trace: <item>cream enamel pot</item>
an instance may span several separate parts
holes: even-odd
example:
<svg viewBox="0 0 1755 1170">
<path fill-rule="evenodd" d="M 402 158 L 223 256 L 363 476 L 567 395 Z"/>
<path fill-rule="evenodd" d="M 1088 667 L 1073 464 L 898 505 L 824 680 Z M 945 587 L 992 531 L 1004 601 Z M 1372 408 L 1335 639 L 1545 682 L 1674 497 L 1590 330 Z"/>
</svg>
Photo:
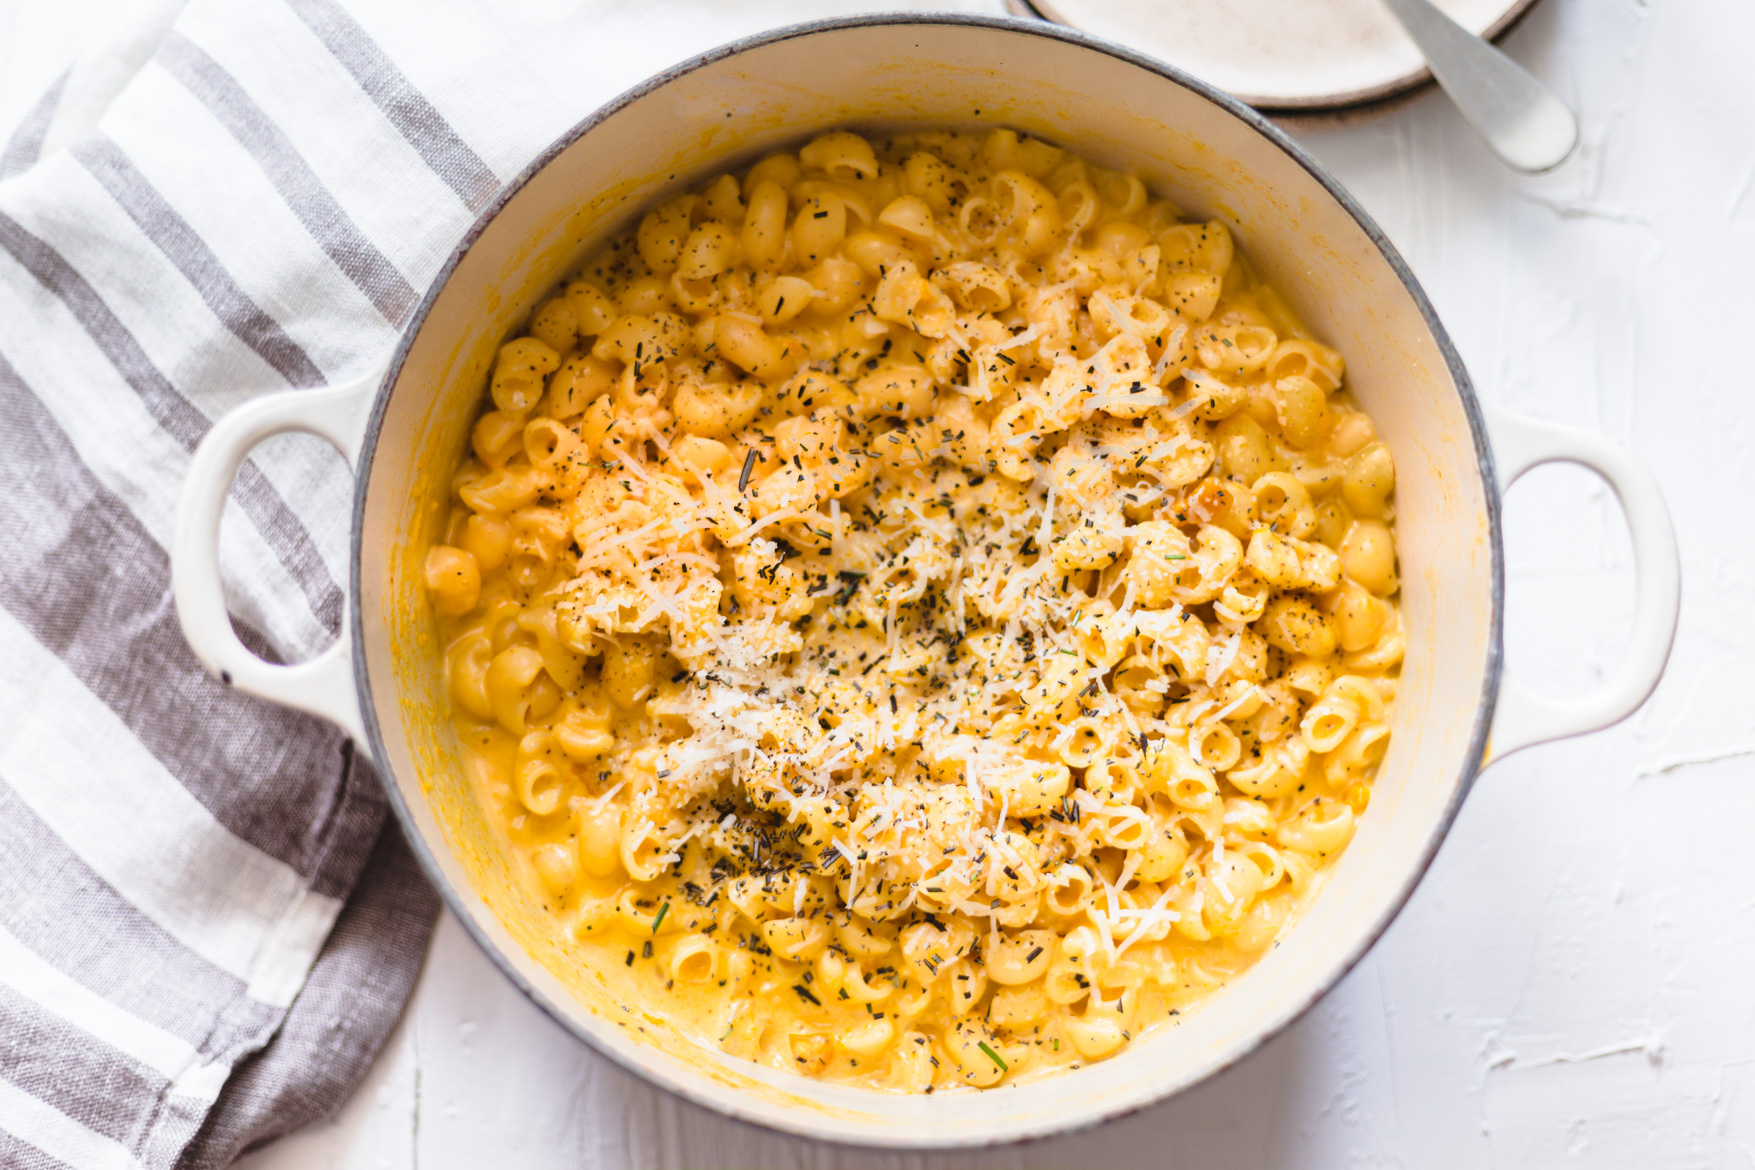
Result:
<svg viewBox="0 0 1755 1170">
<path fill-rule="evenodd" d="M 1608 725 L 1635 710 L 1659 679 L 1676 626 L 1680 576 L 1671 525 L 1655 481 L 1631 456 L 1595 436 L 1484 407 L 1418 283 L 1361 208 L 1299 148 L 1246 107 L 1173 69 L 1099 40 L 1042 24 L 946 16 L 884 16 L 795 26 L 714 51 L 655 78 L 587 119 L 545 153 L 483 212 L 427 294 L 381 379 L 261 398 L 219 421 L 197 451 L 186 487 L 173 549 L 176 604 L 187 636 L 206 667 L 245 691 L 331 719 L 373 753 L 402 826 L 447 904 L 513 982 L 560 1023 L 622 1065 L 705 1107 L 791 1133 L 881 1147 L 970 1147 L 1059 1133 L 1128 1112 L 1188 1087 L 1258 1047 L 1328 991 L 1386 928 L 1426 869 L 1477 772 L 1490 757 Z M 1003 1090 L 908 1097 L 817 1083 L 681 1042 L 656 1043 L 598 1013 L 518 942 L 519 923 L 495 913 L 471 875 L 492 881 L 492 852 L 455 758 L 420 567 L 496 348 L 582 255 L 669 191 L 829 127 L 1004 124 L 1141 173 L 1154 189 L 1194 213 L 1220 216 L 1319 337 L 1345 353 L 1350 386 L 1396 457 L 1398 530 L 1408 647 L 1391 741 L 1368 814 L 1325 888 L 1261 963 L 1181 1021 L 1092 1066 Z M 1638 575 L 1638 606 L 1625 661 L 1595 693 L 1556 701 L 1501 677 L 1503 579 L 1500 516 L 1503 489 L 1529 467 L 1558 459 L 1583 464 L 1608 480 L 1627 511 Z M 237 641 L 226 616 L 215 556 L 221 508 L 234 473 L 255 443 L 283 431 L 315 432 L 343 451 L 356 472 L 347 626 L 339 643 L 305 664 L 269 665 Z"/>
</svg>

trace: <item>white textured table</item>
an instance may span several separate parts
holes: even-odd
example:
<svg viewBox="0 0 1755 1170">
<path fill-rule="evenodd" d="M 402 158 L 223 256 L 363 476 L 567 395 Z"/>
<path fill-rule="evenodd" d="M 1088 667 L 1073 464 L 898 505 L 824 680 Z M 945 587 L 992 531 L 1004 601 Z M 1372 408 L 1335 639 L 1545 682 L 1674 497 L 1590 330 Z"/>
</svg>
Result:
<svg viewBox="0 0 1755 1170">
<path fill-rule="evenodd" d="M 1179 1099 L 1079 1138 L 967 1157 L 884 1156 L 779 1138 L 683 1105 L 598 1058 L 512 992 L 451 919 L 443 920 L 410 1013 L 356 1098 L 336 1120 L 247 1159 L 248 1170 L 501 1167 L 1163 1167 L 1312 1170 L 1345 1167 L 1755 1167 L 1755 595 L 1755 397 L 1742 339 L 1755 309 L 1755 68 L 1755 6 L 1744 0 L 1545 0 L 1508 42 L 1512 52 L 1579 107 L 1586 132 L 1581 154 L 1550 178 L 1518 179 L 1497 167 L 1438 95 L 1367 124 L 1301 136 L 1382 223 L 1430 292 L 1488 401 L 1604 431 L 1650 460 L 1670 493 L 1685 562 L 1685 608 L 1671 671 L 1649 707 L 1620 729 L 1522 754 L 1485 772 L 1426 881 L 1380 945 L 1316 1010 L 1252 1058 Z M 1582 471 L 1542 469 L 1510 493 L 1510 668 L 1558 690 L 1581 690 L 1617 660 L 1632 602 L 1625 535 L 1611 497 Z M 0 124 L 9 124 L 61 67 L 81 32 L 124 0 L 0 0 Z M 768 6 L 698 3 L 697 41 L 673 40 L 627 79 L 736 33 L 776 22 Z"/>
</svg>

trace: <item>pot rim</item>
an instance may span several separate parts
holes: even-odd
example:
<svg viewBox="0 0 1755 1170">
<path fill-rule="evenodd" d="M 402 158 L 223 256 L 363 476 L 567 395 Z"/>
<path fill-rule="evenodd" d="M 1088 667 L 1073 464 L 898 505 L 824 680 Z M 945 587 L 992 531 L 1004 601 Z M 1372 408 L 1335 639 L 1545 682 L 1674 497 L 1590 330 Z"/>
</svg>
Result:
<svg viewBox="0 0 1755 1170">
<path fill-rule="evenodd" d="M 1352 971 L 1398 916 L 1429 869 L 1483 763 L 1503 671 L 1504 566 L 1500 491 L 1481 407 L 1466 369 L 1426 294 L 1393 244 L 1353 196 L 1285 132 L 1243 102 L 1168 64 L 1091 34 L 1045 21 L 957 13 L 882 13 L 797 23 L 732 41 L 667 68 L 603 104 L 547 147 L 485 205 L 458 242 L 408 320 L 375 396 L 359 451 L 351 519 L 347 628 L 362 722 L 375 763 L 389 759 L 372 695 L 362 616 L 362 537 L 371 472 L 387 407 L 413 343 L 460 263 L 489 225 L 536 175 L 592 130 L 633 103 L 698 70 L 758 48 L 815 35 L 863 28 L 899 26 L 983 28 L 1070 44 L 1149 71 L 1209 101 L 1254 130 L 1305 170 L 1355 221 L 1393 271 L 1429 329 L 1468 420 L 1487 512 L 1490 566 L 1488 633 L 1482 690 L 1467 748 L 1448 801 L 1394 899 L 1333 970 L 1194 1078 L 1081 1116 L 1003 1134 L 981 1133 L 919 1142 L 903 1126 L 894 1130 L 894 1140 L 870 1141 L 839 1136 L 827 1112 L 813 1125 L 792 1112 L 774 1118 L 712 1098 L 666 1070 L 644 1066 L 605 1045 L 523 977 L 467 911 L 388 769 L 378 769 L 388 802 L 423 871 L 470 937 L 517 990 L 570 1034 L 622 1068 L 698 1107 L 766 1130 L 853 1147 L 892 1149 L 945 1149 L 1011 1146 L 1082 1132 L 1161 1103 L 1233 1067 L 1296 1022 Z"/>
</svg>

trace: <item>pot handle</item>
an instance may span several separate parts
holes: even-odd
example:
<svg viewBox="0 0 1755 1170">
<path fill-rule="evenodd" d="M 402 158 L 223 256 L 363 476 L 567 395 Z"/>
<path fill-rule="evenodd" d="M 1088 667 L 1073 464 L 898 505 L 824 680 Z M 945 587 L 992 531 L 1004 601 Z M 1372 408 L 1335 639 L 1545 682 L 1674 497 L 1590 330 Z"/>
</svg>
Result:
<svg viewBox="0 0 1755 1170">
<path fill-rule="evenodd" d="M 1619 721 L 1637 709 L 1654 690 L 1668 658 L 1679 619 L 1680 565 L 1672 523 L 1658 483 L 1640 459 L 1596 433 L 1537 420 L 1493 407 L 1483 408 L 1502 494 L 1521 476 L 1538 465 L 1553 462 L 1574 462 L 1600 475 L 1617 494 L 1629 526 L 1636 574 L 1636 605 L 1627 653 L 1617 670 L 1594 691 L 1575 698 L 1543 696 L 1512 677 L 1501 685 L 1489 740 L 1488 761 L 1497 760 L 1527 746 L 1591 732 Z"/>
<path fill-rule="evenodd" d="M 329 441 L 355 469 L 366 422 L 384 371 L 380 368 L 366 377 L 335 387 L 277 393 L 255 399 L 219 419 L 202 439 L 192 457 L 179 501 L 171 553 L 173 594 L 180 625 L 198 660 L 226 684 L 263 699 L 314 714 L 337 725 L 362 746 L 365 742 L 345 612 L 341 634 L 332 645 L 304 663 L 273 664 L 257 656 L 238 639 L 227 612 L 218 560 L 219 527 L 233 480 L 251 450 L 272 435 L 304 431 Z"/>
</svg>

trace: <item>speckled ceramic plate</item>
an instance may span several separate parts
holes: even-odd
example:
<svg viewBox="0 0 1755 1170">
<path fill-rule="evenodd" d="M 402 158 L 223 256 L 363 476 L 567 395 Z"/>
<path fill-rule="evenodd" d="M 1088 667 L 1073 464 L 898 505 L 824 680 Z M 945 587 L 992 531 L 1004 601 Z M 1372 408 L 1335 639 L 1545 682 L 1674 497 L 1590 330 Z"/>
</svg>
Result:
<svg viewBox="0 0 1755 1170">
<path fill-rule="evenodd" d="M 1431 81 L 1420 53 L 1381 0 L 1005 0 L 1012 12 L 1082 29 L 1152 55 L 1213 84 L 1261 110 L 1276 112 L 1328 112 L 1380 103 Z M 1512 27 L 1536 0 L 1436 0 L 1439 6 L 1470 30 L 1494 40 Z"/>
</svg>

